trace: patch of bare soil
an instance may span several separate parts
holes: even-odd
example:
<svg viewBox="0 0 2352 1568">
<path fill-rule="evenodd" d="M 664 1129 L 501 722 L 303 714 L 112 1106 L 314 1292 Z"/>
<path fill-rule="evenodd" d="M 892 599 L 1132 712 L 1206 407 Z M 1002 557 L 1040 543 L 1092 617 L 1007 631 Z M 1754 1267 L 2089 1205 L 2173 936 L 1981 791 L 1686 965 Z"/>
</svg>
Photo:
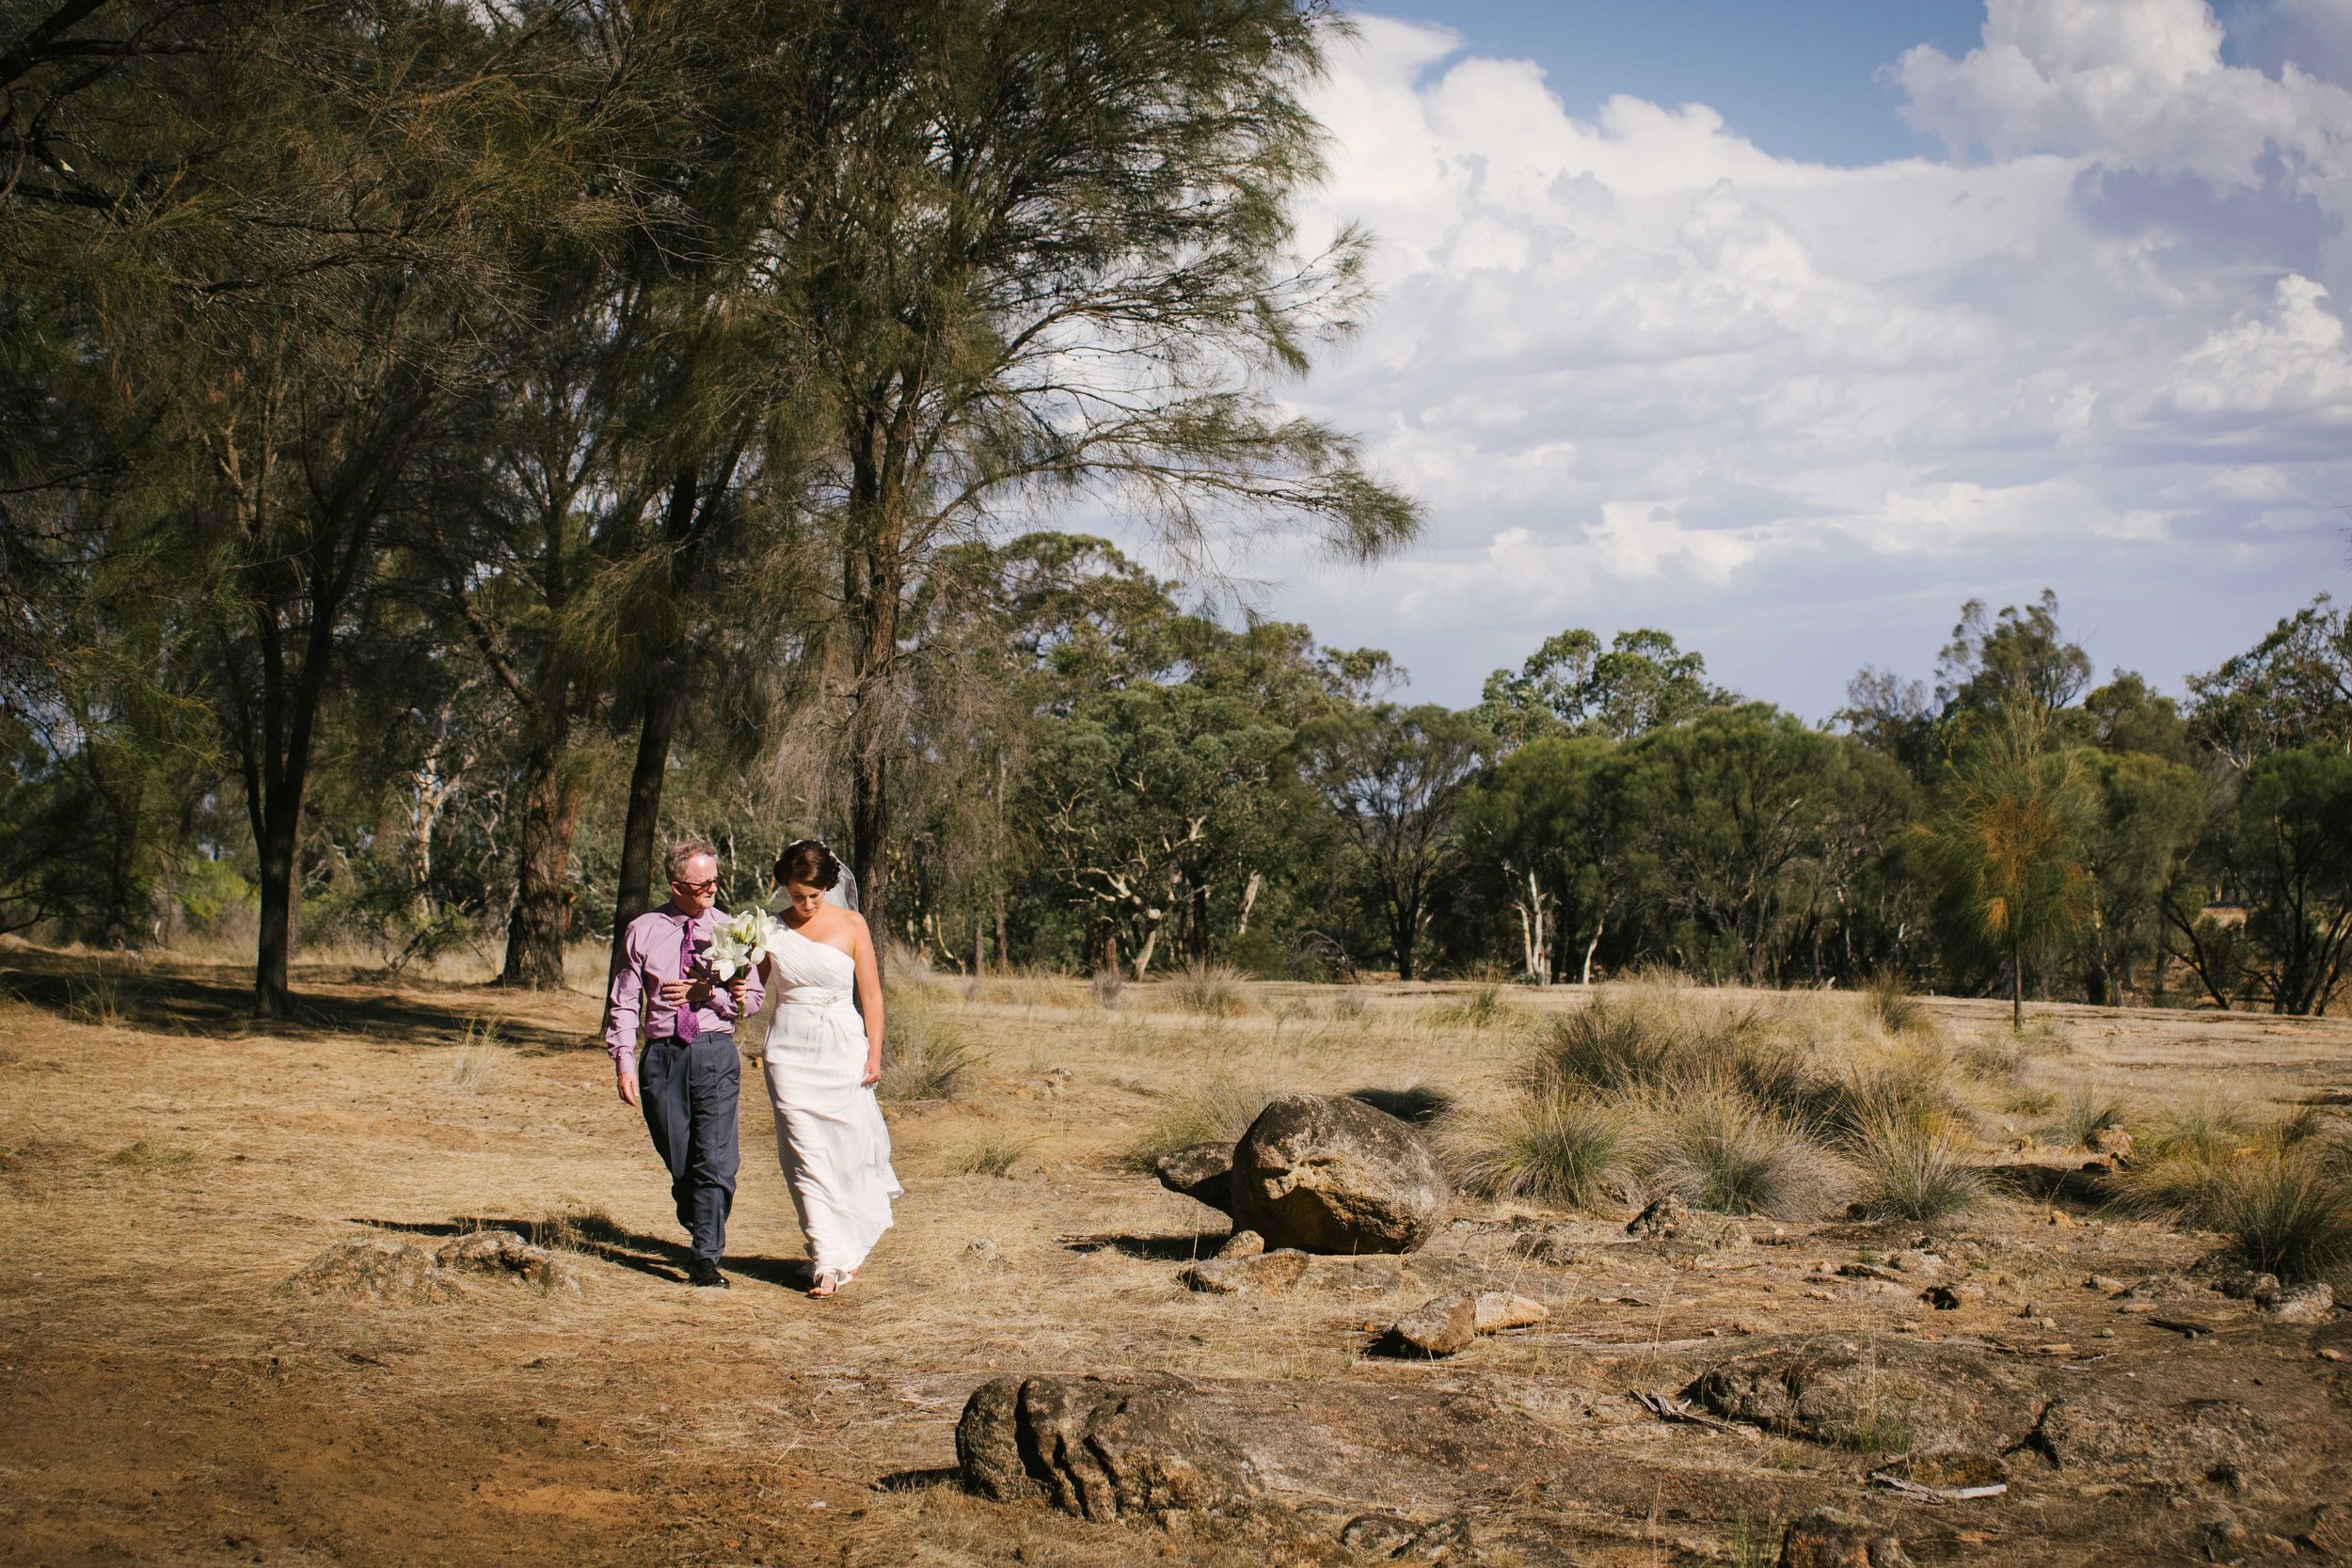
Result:
<svg viewBox="0 0 2352 1568">
<path fill-rule="evenodd" d="M 1178 1275 L 1224 1241 L 1224 1217 L 1135 1173 L 1127 1153 L 1182 1097 L 1212 1080 L 1266 1089 L 1441 1088 L 1473 1108 L 1496 1097 L 1517 1043 L 1510 1020 L 1470 1026 L 1440 988 L 1252 988 L 1242 1017 L 1192 1017 L 1134 987 L 1108 1011 L 1072 982 L 939 983 L 927 1002 L 984 1055 L 962 1099 L 890 1113 L 908 1196 L 873 1265 L 836 1301 L 800 1295 L 801 1248 L 757 1093 L 748 1095 L 728 1291 L 690 1290 L 660 1167 L 593 1044 L 594 998 L 304 974 L 305 1023 L 267 1029 L 243 1020 L 231 968 L 154 964 L 92 991 L 88 958 L 0 948 L 0 1563 L 1093 1563 L 1422 1560 L 1604 1564 L 1772 1562 L 1787 1523 L 1826 1506 L 1896 1536 L 1917 1563 L 2281 1562 L 2352 1558 L 2352 1321 L 2284 1322 L 2196 1269 L 2217 1242 L 2109 1210 L 2082 1153 L 2054 1148 L 2040 1104 L 2105 1084 L 2154 1101 L 2207 1091 L 2277 1110 L 2352 1087 L 2352 1028 L 2330 1022 L 2049 1008 L 2026 1081 L 1980 1097 L 1981 1158 L 2019 1174 L 1965 1217 L 1930 1226 L 1694 1216 L 1672 1234 L 1629 1236 L 1624 1213 L 1569 1215 L 1458 1199 L 1429 1245 L 1406 1259 L 1317 1259 L 1288 1285 L 1220 1294 L 1186 1289 Z M 1087 1518 L 1037 1495 L 994 1501 L 957 1480 L 956 1427 L 971 1394 L 999 1378 L 1151 1378 L 1182 1427 L 1240 1455 L 1286 1530 L 1244 1518 Z M 1534 1299 L 1549 1314 L 1438 1361 L 1373 1354 L 1392 1323 L 1435 1295 L 1495 1291 Z M 1991 1008 L 1933 1003 L 1955 1050 L 1999 1030 Z M 1518 1021 L 1581 997 L 1510 998 Z M 496 1018 L 502 1043 L 485 1053 L 468 1027 Z"/>
</svg>

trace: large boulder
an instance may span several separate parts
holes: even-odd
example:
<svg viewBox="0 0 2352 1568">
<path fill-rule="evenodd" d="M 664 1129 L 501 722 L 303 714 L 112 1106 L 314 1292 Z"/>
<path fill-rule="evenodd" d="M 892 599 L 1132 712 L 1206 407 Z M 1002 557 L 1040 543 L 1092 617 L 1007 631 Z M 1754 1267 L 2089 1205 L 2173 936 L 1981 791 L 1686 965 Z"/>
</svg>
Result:
<svg viewBox="0 0 2352 1568">
<path fill-rule="evenodd" d="M 1305 1095 L 1285 1096 L 1265 1107 L 1233 1149 L 1230 1184 L 1231 1211 L 1237 1226 L 1263 1233 L 1269 1245 L 1326 1254 L 1405 1253 L 1417 1249 L 1430 1237 L 1452 1190 L 1426 1139 L 1413 1127 L 1354 1098 Z"/>
</svg>

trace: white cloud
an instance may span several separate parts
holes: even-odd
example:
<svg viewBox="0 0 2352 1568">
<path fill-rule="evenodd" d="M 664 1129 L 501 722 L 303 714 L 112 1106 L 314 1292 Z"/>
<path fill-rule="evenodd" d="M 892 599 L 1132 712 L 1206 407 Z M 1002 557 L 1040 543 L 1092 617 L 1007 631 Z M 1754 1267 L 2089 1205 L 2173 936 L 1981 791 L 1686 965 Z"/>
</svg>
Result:
<svg viewBox="0 0 2352 1568">
<path fill-rule="evenodd" d="M 1413 555 L 1366 577 L 1323 578 L 1280 605 L 1335 641 L 1392 646 L 1429 694 L 1456 702 L 1562 625 L 1668 625 L 1735 682 L 1819 714 L 1836 705 L 1825 670 L 1928 657 L 1961 599 L 2039 590 L 2104 606 L 2102 654 L 2167 680 L 2235 649 L 2312 591 L 2336 499 L 2352 492 L 2352 451 L 2339 451 L 2352 384 L 2338 298 L 2352 296 L 2343 214 L 2352 213 L 2352 95 L 2290 65 L 2275 74 L 2221 63 L 2222 28 L 2201 0 L 1994 0 L 1981 46 L 1959 58 L 1915 49 L 1890 73 L 1954 153 L 1848 169 L 1772 156 L 1707 108 L 1613 99 L 1589 121 L 1567 113 L 1532 63 L 1465 56 L 1453 34 L 1369 17 L 1316 103 L 1333 135 L 1333 179 L 1308 222 L 1311 236 L 1360 217 L 1376 232 L 1383 304 L 1362 341 L 1308 386 L 1305 404 L 1369 439 L 1375 460 L 1430 505 L 1431 535 Z M 2198 624 L 2213 646 L 2183 647 L 2178 615 L 2116 615 L 2122 583 L 2154 603 L 2230 593 L 2241 597 Z M 1866 591 L 1916 622 L 1915 653 L 1889 645 L 1874 616 L 1827 610 Z"/>
</svg>

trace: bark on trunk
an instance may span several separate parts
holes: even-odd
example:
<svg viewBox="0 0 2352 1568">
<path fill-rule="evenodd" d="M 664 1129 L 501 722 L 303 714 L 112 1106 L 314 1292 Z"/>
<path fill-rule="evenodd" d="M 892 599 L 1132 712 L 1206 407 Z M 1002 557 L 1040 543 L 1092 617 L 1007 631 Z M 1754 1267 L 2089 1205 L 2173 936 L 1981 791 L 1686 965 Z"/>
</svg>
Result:
<svg viewBox="0 0 2352 1568">
<path fill-rule="evenodd" d="M 257 847 L 260 862 L 260 905 L 256 974 L 256 1013 L 262 1018 L 284 1019 L 291 1016 L 289 968 L 294 938 L 294 887 L 298 839 L 299 784 L 289 796 L 271 800 L 261 807 Z"/>
<path fill-rule="evenodd" d="M 536 990 L 557 990 L 564 985 L 564 946 L 568 934 L 572 897 L 565 884 L 579 802 L 579 787 L 564 776 L 567 726 L 560 722 L 532 748 L 526 768 L 516 897 L 501 984 Z"/>
<path fill-rule="evenodd" d="M 637 753 L 632 771 L 621 854 L 608 967 L 608 984 L 624 960 L 626 932 L 629 923 L 654 907 L 651 893 L 661 800 L 668 761 L 683 705 L 673 686 L 658 685 L 647 695 Z"/>
</svg>

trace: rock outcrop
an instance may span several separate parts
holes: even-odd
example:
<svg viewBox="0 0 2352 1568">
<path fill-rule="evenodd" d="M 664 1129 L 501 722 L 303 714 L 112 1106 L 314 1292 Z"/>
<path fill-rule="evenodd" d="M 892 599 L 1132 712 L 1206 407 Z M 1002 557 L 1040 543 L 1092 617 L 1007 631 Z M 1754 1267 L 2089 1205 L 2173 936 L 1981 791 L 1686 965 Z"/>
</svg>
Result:
<svg viewBox="0 0 2352 1568">
<path fill-rule="evenodd" d="M 1269 1245 L 1326 1254 L 1402 1253 L 1417 1249 L 1432 1234 L 1452 1190 L 1426 1139 L 1411 1125 L 1352 1098 L 1293 1094 L 1268 1105 L 1234 1148 L 1229 1182 L 1230 1207 L 1236 1224 L 1263 1234 Z"/>
</svg>

